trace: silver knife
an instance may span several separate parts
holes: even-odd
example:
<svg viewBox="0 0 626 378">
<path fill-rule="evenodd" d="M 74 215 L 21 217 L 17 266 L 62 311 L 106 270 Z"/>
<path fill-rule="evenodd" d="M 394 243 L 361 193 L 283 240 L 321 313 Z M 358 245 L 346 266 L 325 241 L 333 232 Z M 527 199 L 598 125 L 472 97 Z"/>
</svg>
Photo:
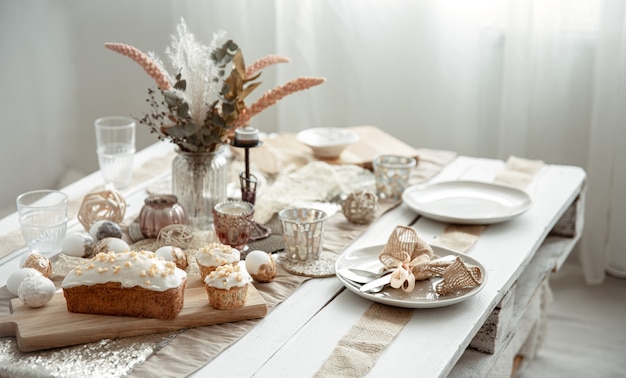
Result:
<svg viewBox="0 0 626 378">
<path fill-rule="evenodd" d="M 366 292 L 372 289 L 377 287 L 386 285 L 390 283 L 392 274 L 388 274 L 386 275 L 381 277 L 363 285 L 358 289 L 362 292 Z"/>
</svg>

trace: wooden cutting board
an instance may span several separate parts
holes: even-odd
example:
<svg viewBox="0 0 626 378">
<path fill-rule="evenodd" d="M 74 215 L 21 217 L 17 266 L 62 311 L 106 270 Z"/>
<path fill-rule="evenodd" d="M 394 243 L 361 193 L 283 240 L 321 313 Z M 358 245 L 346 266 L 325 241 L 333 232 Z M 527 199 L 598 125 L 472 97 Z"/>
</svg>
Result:
<svg viewBox="0 0 626 378">
<path fill-rule="evenodd" d="M 246 304 L 241 308 L 230 310 L 216 310 L 209 305 L 206 292 L 198 277 L 191 277 L 186 289 L 183 309 L 175 319 L 169 320 L 71 313 L 67 309 L 65 299 L 62 292 L 56 294 L 50 302 L 41 308 L 31 308 L 25 305 L 17 298 L 11 301 L 11 315 L 0 318 L 0 337 L 15 336 L 20 350 L 26 352 L 80 344 L 106 339 L 111 339 L 162 332 L 264 317 L 268 310 L 267 303 L 254 286 L 250 283 Z"/>
<path fill-rule="evenodd" d="M 349 146 L 343 151 L 339 157 L 332 159 L 323 160 L 332 164 L 351 164 L 358 165 L 371 170 L 373 157 L 383 154 L 394 154 L 398 155 L 411 156 L 418 159 L 418 151 L 404 142 L 376 127 L 372 126 L 356 126 L 349 128 L 359 135 L 360 140 Z"/>
</svg>

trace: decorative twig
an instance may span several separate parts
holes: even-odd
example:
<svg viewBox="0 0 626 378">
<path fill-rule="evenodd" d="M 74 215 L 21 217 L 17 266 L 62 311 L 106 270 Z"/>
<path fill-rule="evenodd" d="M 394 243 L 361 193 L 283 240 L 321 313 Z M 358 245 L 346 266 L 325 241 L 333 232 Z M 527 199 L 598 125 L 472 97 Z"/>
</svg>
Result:
<svg viewBox="0 0 626 378">
<path fill-rule="evenodd" d="M 120 54 L 130 58 L 141 66 L 155 81 L 160 90 L 169 90 L 171 86 L 166 74 L 164 74 L 156 63 L 145 54 L 138 49 L 130 45 L 121 43 L 105 43 L 105 47 Z"/>
<path fill-rule="evenodd" d="M 251 77 L 264 68 L 271 65 L 279 63 L 286 63 L 290 62 L 290 58 L 278 55 L 268 55 L 256 61 L 251 65 L 246 68 L 246 77 L 250 78 Z"/>
<path fill-rule="evenodd" d="M 295 92 L 307 89 L 325 82 L 326 78 L 314 77 L 300 77 L 280 86 L 275 88 L 265 93 L 255 102 L 241 112 L 235 122 L 235 128 L 245 125 L 249 122 L 250 119 L 267 108 L 275 104 L 284 97 Z"/>
</svg>

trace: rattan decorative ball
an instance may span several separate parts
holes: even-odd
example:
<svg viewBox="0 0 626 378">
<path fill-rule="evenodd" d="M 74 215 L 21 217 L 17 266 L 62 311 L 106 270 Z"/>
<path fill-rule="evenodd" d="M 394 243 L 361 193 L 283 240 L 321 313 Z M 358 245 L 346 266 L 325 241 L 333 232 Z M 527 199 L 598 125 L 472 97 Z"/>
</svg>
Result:
<svg viewBox="0 0 626 378">
<path fill-rule="evenodd" d="M 120 224 L 124 218 L 126 207 L 126 202 L 120 193 L 112 190 L 97 192 L 87 194 L 84 198 L 78 213 L 77 217 L 79 221 L 88 233 L 91 226 L 96 222 L 100 220 L 108 220 Z"/>
<path fill-rule="evenodd" d="M 194 236 L 193 228 L 189 226 L 180 224 L 172 224 L 162 228 L 159 232 L 157 239 L 157 244 L 161 246 L 165 246 L 169 245 L 178 247 L 184 250 L 188 249 L 188 248 L 191 243 Z"/>
<path fill-rule="evenodd" d="M 376 194 L 370 191 L 362 190 L 349 194 L 342 204 L 342 212 L 348 221 L 355 224 L 367 224 L 371 222 L 375 219 L 378 206 L 378 198 Z"/>
</svg>

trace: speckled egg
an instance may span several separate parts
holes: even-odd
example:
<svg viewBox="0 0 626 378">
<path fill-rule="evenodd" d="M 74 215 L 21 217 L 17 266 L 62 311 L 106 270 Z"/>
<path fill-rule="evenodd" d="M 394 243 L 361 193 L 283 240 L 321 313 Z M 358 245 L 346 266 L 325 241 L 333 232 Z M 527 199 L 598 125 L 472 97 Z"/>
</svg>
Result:
<svg viewBox="0 0 626 378">
<path fill-rule="evenodd" d="M 42 275 L 48 278 L 52 277 L 52 265 L 49 259 L 43 255 L 33 252 L 28 254 L 24 260 L 21 264 L 21 268 L 32 268 L 37 270 L 42 273 Z"/>
<path fill-rule="evenodd" d="M 94 247 L 93 254 L 96 255 L 99 253 L 104 252 L 104 253 L 111 252 L 119 253 L 130 250 L 130 246 L 123 240 L 119 238 L 113 237 L 109 237 L 101 240 L 96 243 Z"/>
<path fill-rule="evenodd" d="M 75 232 L 67 235 L 64 239 L 62 243 L 62 252 L 69 256 L 82 257 L 91 257 L 93 253 L 95 242 L 94 238 L 89 234 L 85 232 Z"/>
<path fill-rule="evenodd" d="M 180 248 L 172 246 L 163 246 L 156 250 L 155 253 L 158 256 L 166 260 L 167 261 L 171 261 L 175 263 L 178 268 L 185 270 L 188 265 L 188 261 L 186 253 Z"/>
<path fill-rule="evenodd" d="M 31 268 L 22 268 L 14 272 L 9 275 L 6 285 L 9 292 L 14 295 L 18 296 L 18 289 L 23 280 L 27 277 L 34 276 L 42 276 L 41 272 L 35 269 Z"/>
<path fill-rule="evenodd" d="M 116 238 L 122 238 L 122 231 L 120 226 L 116 223 L 112 221 L 108 220 L 99 220 L 93 224 L 90 228 L 89 233 L 93 237 L 95 241 L 99 241 L 105 238 L 111 237 Z"/>
<path fill-rule="evenodd" d="M 26 277 L 18 287 L 18 296 L 23 303 L 30 307 L 35 308 L 42 307 L 51 300 L 54 295 L 56 289 L 53 282 L 49 279 L 40 275 L 38 275 Z"/>
<path fill-rule="evenodd" d="M 245 258 L 245 268 L 253 279 L 259 282 L 269 282 L 273 280 L 277 272 L 277 266 L 275 261 L 269 253 L 259 250 L 255 250 L 248 253 Z"/>
</svg>

